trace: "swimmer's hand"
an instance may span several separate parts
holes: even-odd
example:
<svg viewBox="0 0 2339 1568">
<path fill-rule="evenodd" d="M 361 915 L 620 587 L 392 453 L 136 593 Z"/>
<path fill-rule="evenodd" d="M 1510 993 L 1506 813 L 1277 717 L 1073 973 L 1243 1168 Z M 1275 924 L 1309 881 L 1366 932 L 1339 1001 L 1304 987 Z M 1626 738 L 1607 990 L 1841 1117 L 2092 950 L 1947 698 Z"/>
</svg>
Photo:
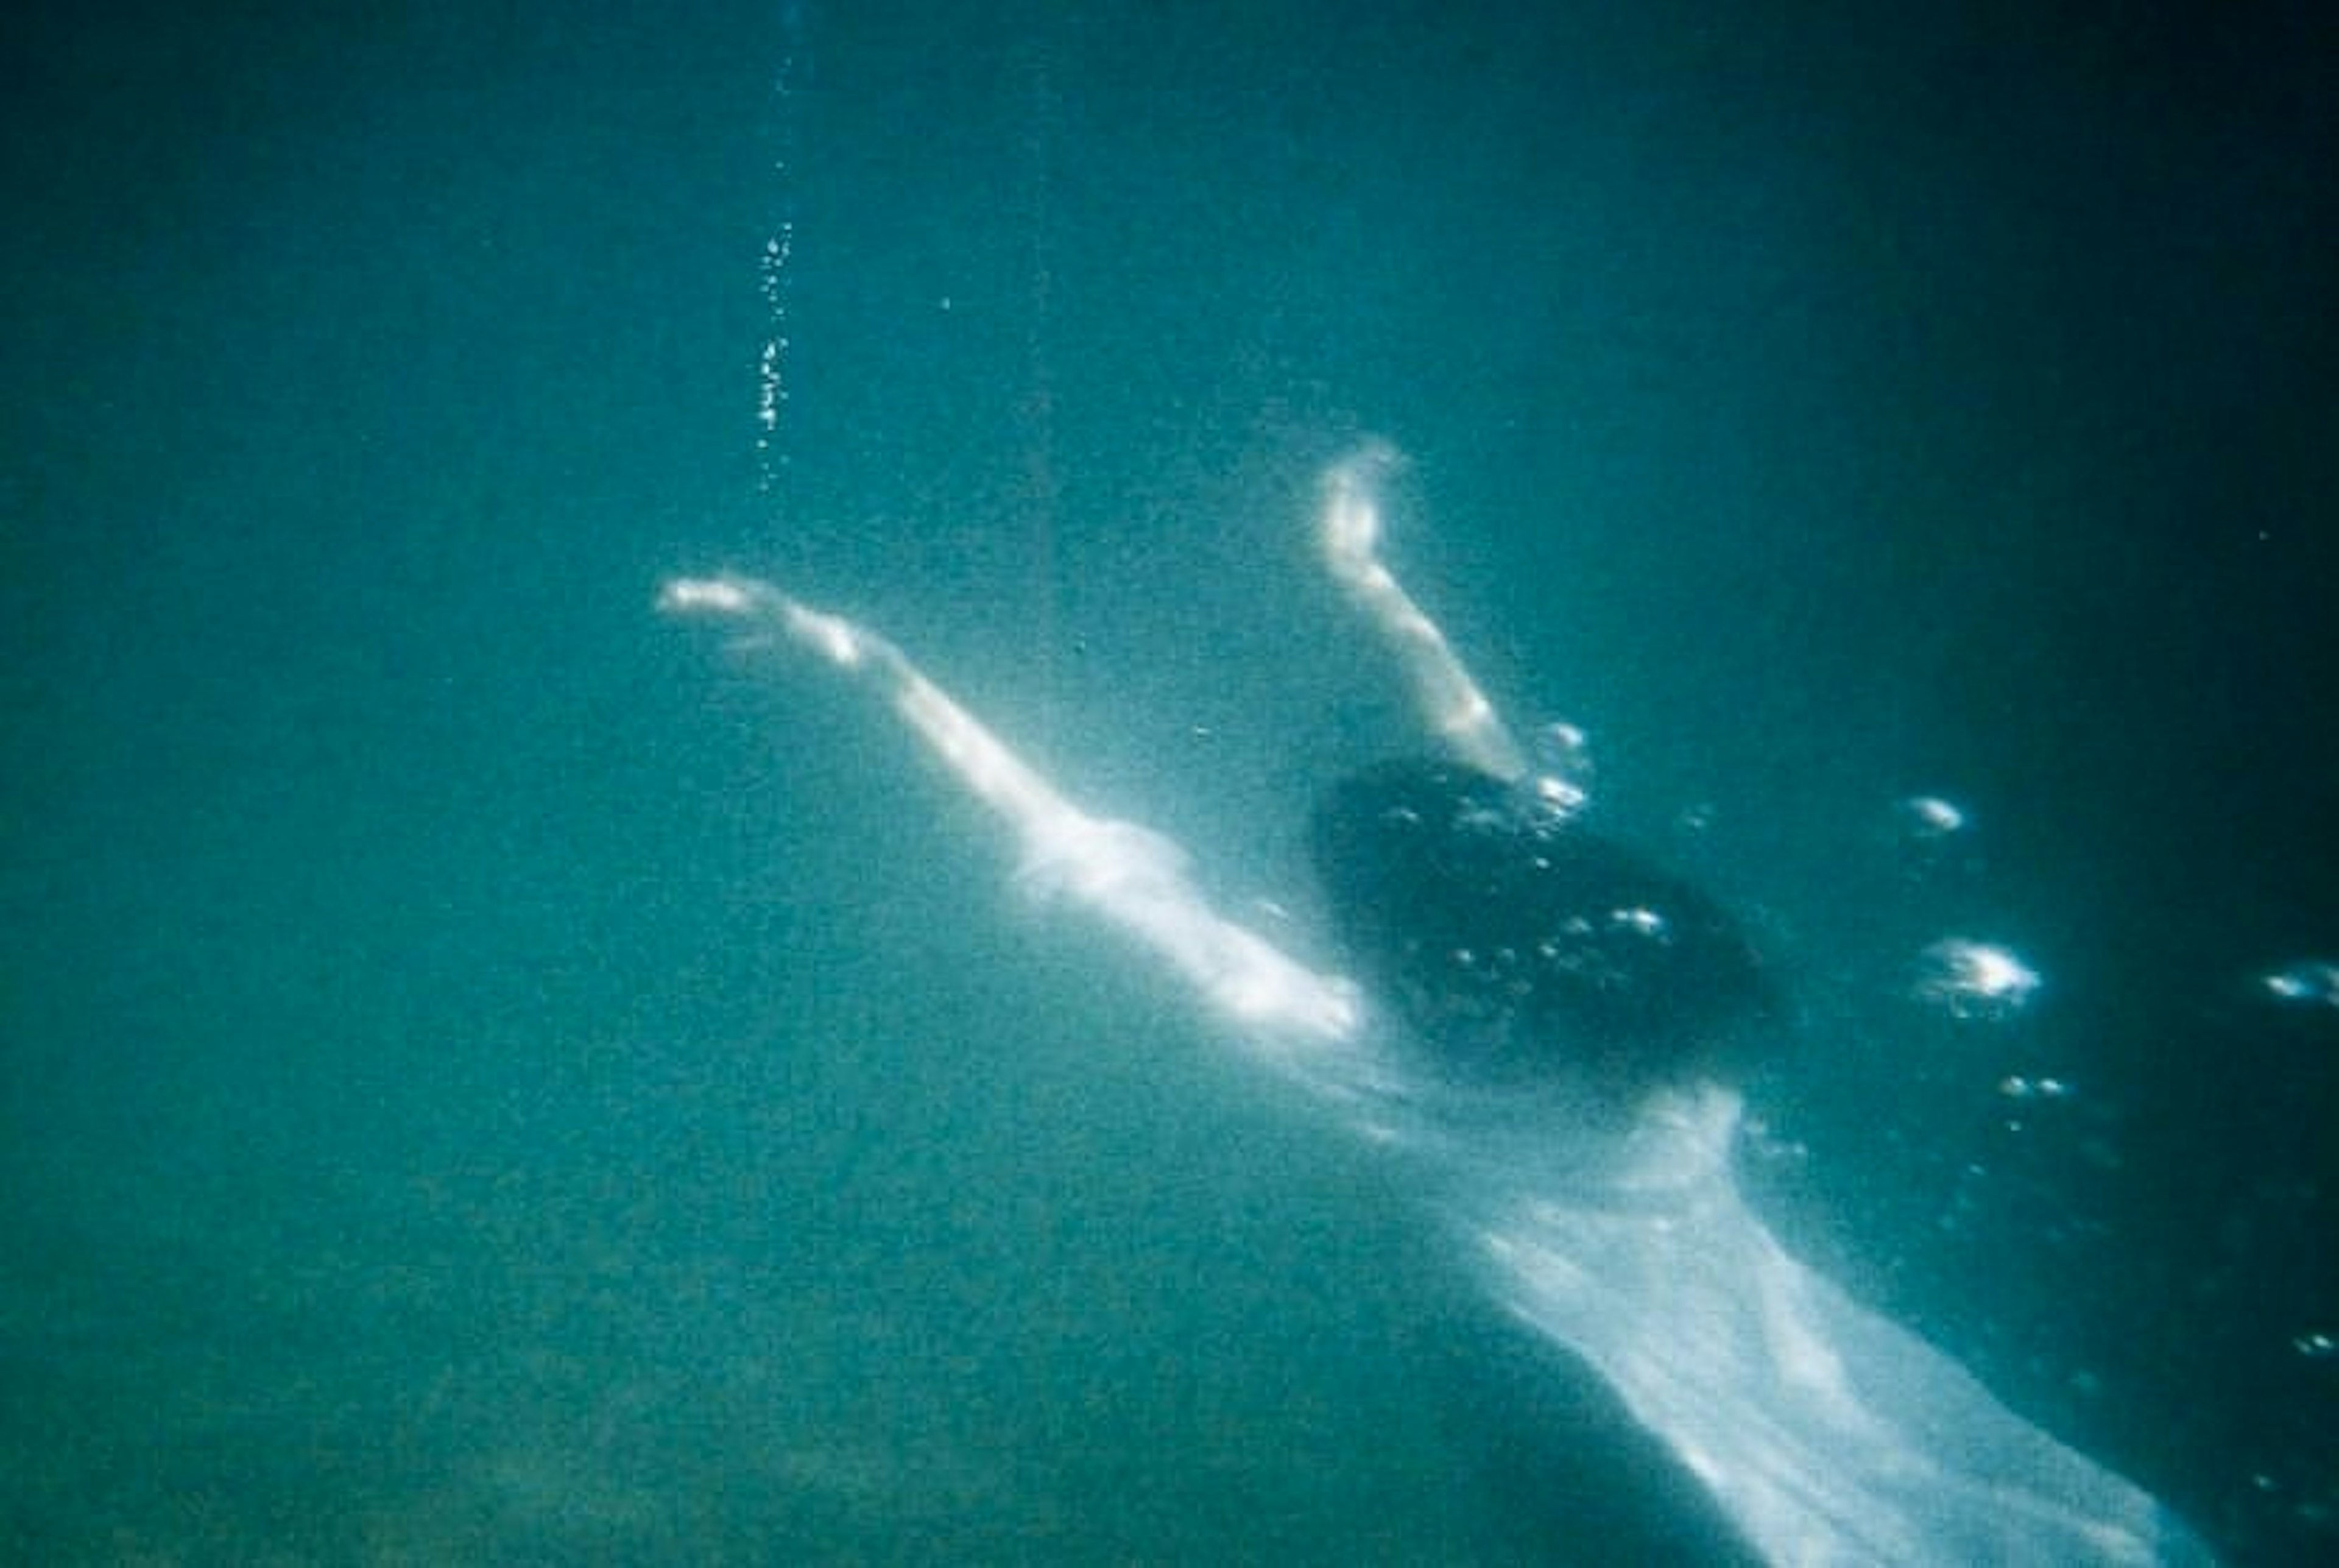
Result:
<svg viewBox="0 0 2339 1568">
<path fill-rule="evenodd" d="M 672 616 L 735 620 L 776 630 L 841 667 L 856 667 L 877 648 L 891 648 L 846 619 L 811 608 L 762 580 L 732 573 L 702 578 L 675 577 L 662 585 L 656 603 L 660 613 Z"/>
</svg>

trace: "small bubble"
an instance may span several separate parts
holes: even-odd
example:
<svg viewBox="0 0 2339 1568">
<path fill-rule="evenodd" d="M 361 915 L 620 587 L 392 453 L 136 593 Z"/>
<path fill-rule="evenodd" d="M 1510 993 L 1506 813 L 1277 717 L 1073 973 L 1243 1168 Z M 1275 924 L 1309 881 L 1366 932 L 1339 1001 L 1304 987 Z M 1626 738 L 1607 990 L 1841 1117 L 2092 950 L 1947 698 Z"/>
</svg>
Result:
<svg viewBox="0 0 2339 1568">
<path fill-rule="evenodd" d="M 2325 1361 L 2339 1357 L 2339 1337 L 2328 1333 L 2316 1331 L 2300 1335 L 2292 1341 L 2295 1352 L 2304 1358 L 2314 1361 Z"/>
<path fill-rule="evenodd" d="M 2339 1007 L 2339 963 L 2319 961 L 2302 962 L 2264 976 L 2259 983 L 2275 1001 L 2287 1005 Z"/>
</svg>

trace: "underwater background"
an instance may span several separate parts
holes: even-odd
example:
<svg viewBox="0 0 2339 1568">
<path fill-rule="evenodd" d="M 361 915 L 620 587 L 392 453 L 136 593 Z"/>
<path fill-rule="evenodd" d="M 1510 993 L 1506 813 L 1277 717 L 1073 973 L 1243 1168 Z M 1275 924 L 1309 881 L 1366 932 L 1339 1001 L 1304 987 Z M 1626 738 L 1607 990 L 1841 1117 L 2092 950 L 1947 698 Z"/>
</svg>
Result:
<svg viewBox="0 0 2339 1568">
<path fill-rule="evenodd" d="M 1301 836 L 1316 790 L 1418 739 L 1308 550 L 1319 468 L 1369 437 L 1400 449 L 1392 551 L 1510 710 L 1589 732 L 1603 821 L 1730 901 L 1782 973 L 1795 1014 L 1753 1071 L 1745 1177 L 1795 1250 L 1974 1369 L 2009 1404 L 2170 1502 L 2235 1562 L 2309 1563 L 2339 1554 L 2339 25 L 2323 7 L 1498 5 L 765 4 L 216 6 L 34 6 L 10 25 L 0 253 L 0 1559 L 21 1563 L 1731 1562 L 1702 1497 L 1604 1395 L 1502 1324 L 1392 1167 L 1292 1110 L 1115 944 L 1019 897 L 1006 845 L 895 735 L 812 676 L 654 616 L 662 576 L 736 567 L 880 625 L 1087 802 L 1178 837 L 1220 894 L 1318 958 Z M 1920 953 L 1943 937 L 2003 943 L 2043 977 L 2023 1007 L 1928 993 Z"/>
</svg>

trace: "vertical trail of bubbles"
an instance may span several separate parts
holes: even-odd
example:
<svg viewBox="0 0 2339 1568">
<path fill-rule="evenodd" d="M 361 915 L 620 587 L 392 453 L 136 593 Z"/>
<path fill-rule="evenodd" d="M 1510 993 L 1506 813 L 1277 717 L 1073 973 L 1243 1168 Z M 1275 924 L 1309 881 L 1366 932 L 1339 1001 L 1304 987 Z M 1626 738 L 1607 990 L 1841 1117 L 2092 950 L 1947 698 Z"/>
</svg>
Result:
<svg viewBox="0 0 2339 1568">
<path fill-rule="evenodd" d="M 791 464 L 787 406 L 791 395 L 787 365 L 792 343 L 792 268 L 796 244 L 800 97 L 805 84 L 811 22 L 807 0 L 783 0 L 778 25 L 778 57 L 772 82 L 768 139 L 775 212 L 758 260 L 758 289 L 764 307 L 765 334 L 757 360 L 755 457 L 757 492 L 769 504 L 781 500 L 781 482 Z"/>
<path fill-rule="evenodd" d="M 1055 456 L 1055 396 L 1051 340 L 1053 293 L 1051 218 L 1058 108 L 1047 12 L 1037 15 L 1026 55 L 1027 281 L 1026 391 L 1021 411 L 1024 455 L 1023 491 L 1031 519 L 1030 599 L 1033 608 L 1031 663 L 1040 675 L 1039 734 L 1053 734 L 1059 694 L 1057 662 L 1059 569 L 1055 528 L 1060 492 Z"/>
</svg>

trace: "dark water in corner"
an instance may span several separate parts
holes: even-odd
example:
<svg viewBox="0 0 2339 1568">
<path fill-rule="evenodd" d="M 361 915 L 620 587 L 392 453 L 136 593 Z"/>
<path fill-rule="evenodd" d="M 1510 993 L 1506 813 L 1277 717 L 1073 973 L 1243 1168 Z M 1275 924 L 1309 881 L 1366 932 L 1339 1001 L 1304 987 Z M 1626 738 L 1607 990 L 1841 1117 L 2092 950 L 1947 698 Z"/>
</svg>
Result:
<svg viewBox="0 0 2339 1568">
<path fill-rule="evenodd" d="M 2171 1500 L 2244 1562 L 2327 1558 L 2339 1454 L 2332 1126 L 2339 1007 L 2273 998 L 2265 976 L 2339 954 L 2334 881 L 2333 30 L 2260 6 L 2200 24 L 1982 6 L 1889 27 L 1791 6 L 1719 24 L 1685 6 L 1514 19 L 1511 7 L 1290 6 L 848 9 L 790 1 L 656 19 L 623 6 L 400 7 L 348 23 L 292 6 L 26 19 L 8 56 L 0 459 L 0 1556 L 25 1563 L 1722 1560 L 1699 1501 L 1603 1403 L 1490 1323 L 1383 1167 L 1287 1113 L 1150 980 L 1003 891 L 1005 858 L 938 784 L 816 684 L 767 678 L 647 613 L 661 573 L 739 565 L 885 624 L 1091 799 L 1195 845 L 1228 892 L 1308 906 L 1298 842 L 1308 791 L 1406 737 L 1305 554 L 1315 468 L 1369 431 L 1406 450 L 1398 547 L 1424 593 L 1510 701 L 1588 727 L 1611 819 L 1743 907 L 1793 979 L 1801 1016 L 1757 1080 L 1749 1177 L 1805 1254 L 1973 1365 L 2007 1399 Z M 2047 977 L 2019 1017 L 1958 1021 L 1907 995 L 1909 953 L 1943 933 L 2004 941 Z M 1891 804 L 1920 791 L 1958 802 L 1975 826 L 1941 852 L 1895 838 Z"/>
</svg>

